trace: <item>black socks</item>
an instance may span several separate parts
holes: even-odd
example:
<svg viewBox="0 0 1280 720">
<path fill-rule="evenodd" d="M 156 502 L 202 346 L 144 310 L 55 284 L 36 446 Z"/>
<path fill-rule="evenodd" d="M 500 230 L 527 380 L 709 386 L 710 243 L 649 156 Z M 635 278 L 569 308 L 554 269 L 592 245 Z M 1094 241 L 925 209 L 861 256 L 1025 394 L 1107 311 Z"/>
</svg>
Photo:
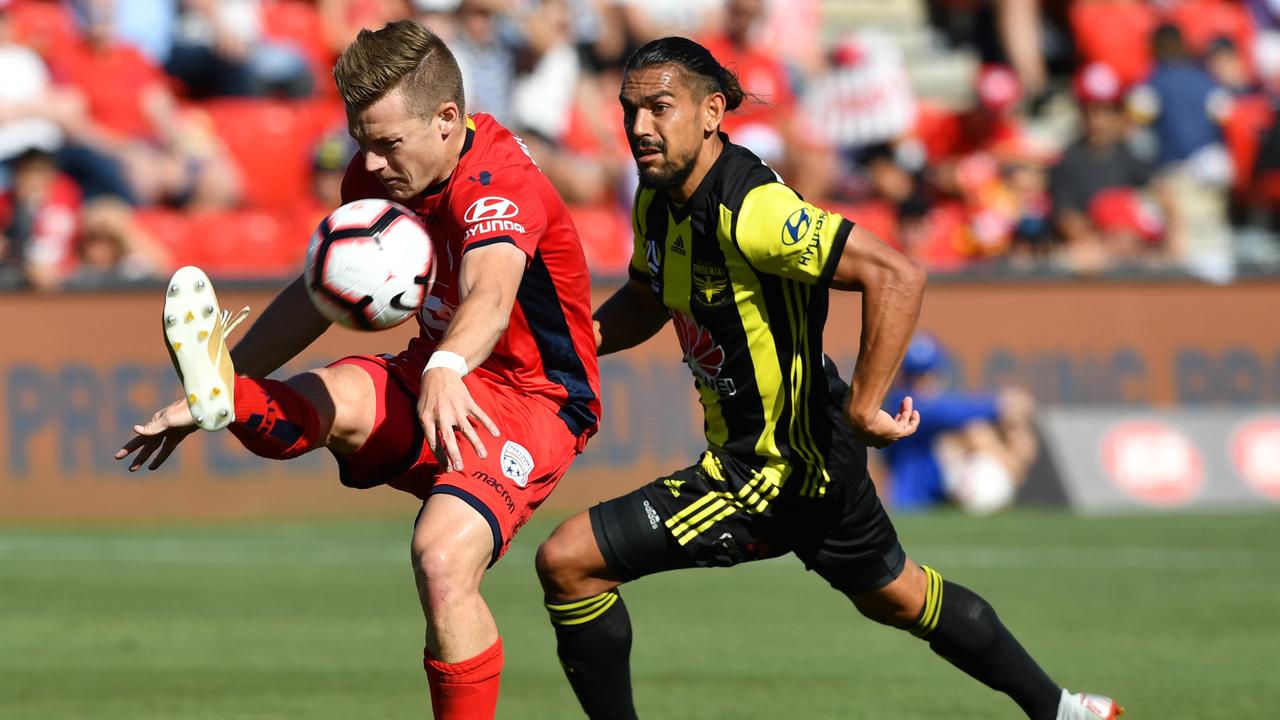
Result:
<svg viewBox="0 0 1280 720">
<path fill-rule="evenodd" d="M 563 603 L 547 602 L 546 606 L 556 633 L 558 654 L 566 675 L 586 714 L 592 720 L 637 720 L 633 702 L 629 660 L 632 638 L 631 622 L 625 604 L 616 589 L 592 597 Z"/>
<path fill-rule="evenodd" d="M 922 567 L 928 578 L 925 606 L 916 622 L 906 630 L 928 641 L 932 650 L 968 674 L 991 688 L 1007 694 L 1034 720 L 1055 720 L 1061 689 L 1047 675 L 1001 622 L 990 604 L 965 587 L 943 579 L 932 568 Z"/>
</svg>

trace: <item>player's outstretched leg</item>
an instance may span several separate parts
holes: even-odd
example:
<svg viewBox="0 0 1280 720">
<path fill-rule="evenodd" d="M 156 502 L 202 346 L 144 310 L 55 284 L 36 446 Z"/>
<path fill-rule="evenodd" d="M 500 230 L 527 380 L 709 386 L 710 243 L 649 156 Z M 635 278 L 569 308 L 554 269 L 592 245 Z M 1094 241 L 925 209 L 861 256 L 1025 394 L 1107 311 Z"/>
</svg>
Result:
<svg viewBox="0 0 1280 720">
<path fill-rule="evenodd" d="M 333 406 L 335 402 L 316 400 L 333 395 L 332 389 L 340 375 L 361 373 L 353 367 L 331 368 L 301 375 L 287 382 L 237 376 L 225 338 L 249 314 L 247 307 L 234 314 L 221 309 L 211 281 L 201 269 L 188 265 L 175 272 L 168 285 L 162 318 L 167 349 L 184 387 L 184 395 L 196 425 L 207 431 L 227 428 L 253 453 L 271 459 L 290 459 L 328 442 L 334 418 L 322 419 L 316 405 Z M 363 373 L 355 376 L 356 382 L 367 382 Z"/>
<path fill-rule="evenodd" d="M 854 603 L 863 614 L 876 621 L 899 627 L 928 642 L 933 651 L 985 685 L 1009 695 L 1032 720 L 1114 720 L 1123 710 L 1107 697 L 1071 695 L 1058 686 L 1040 667 L 1003 624 L 990 604 L 964 586 L 943 579 L 935 570 L 907 561 L 902 575 L 880 590 L 853 596 Z M 1078 713 L 1088 709 L 1083 698 L 1101 711 L 1092 715 Z"/>
<path fill-rule="evenodd" d="M 557 637 L 557 652 L 567 677 L 586 715 L 593 720 L 637 720 L 633 701 L 629 661 L 632 639 L 631 621 L 624 602 L 618 591 L 619 582 L 614 579 L 598 547 L 592 529 L 589 513 L 583 512 L 567 520 L 539 547 L 536 564 L 546 597 L 546 606 Z"/>
</svg>

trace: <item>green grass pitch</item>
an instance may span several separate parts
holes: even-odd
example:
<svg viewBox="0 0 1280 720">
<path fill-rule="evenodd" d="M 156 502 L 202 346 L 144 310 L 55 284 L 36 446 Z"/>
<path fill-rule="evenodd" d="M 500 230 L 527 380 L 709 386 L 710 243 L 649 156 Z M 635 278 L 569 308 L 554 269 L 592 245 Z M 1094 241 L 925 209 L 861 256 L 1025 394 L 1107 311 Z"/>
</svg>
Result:
<svg viewBox="0 0 1280 720">
<path fill-rule="evenodd" d="M 429 716 L 425 679 L 420 666 L 422 624 L 407 562 L 407 537 L 414 507 L 403 518 L 78 528 L 0 527 L 0 719 L 420 718 Z M 949 513 L 903 518 L 898 525 L 909 554 L 985 595 L 1054 677 L 1072 688 L 1115 694 L 1136 718 L 1265 718 L 1280 709 L 1280 513 L 1086 519 L 1055 513 L 1023 511 L 982 521 Z M 686 571 L 645 579 L 624 590 L 636 630 L 633 670 L 640 714 L 650 720 L 821 718 L 1018 718 L 1016 706 L 964 677 L 907 635 L 863 621 L 848 603 L 790 558 L 727 570 Z M 525 529 L 510 553 L 489 575 L 484 588 L 505 637 L 507 665 L 498 717 L 513 720 L 565 719 L 581 716 L 559 669 L 532 567 L 533 548 L 550 532 L 554 518 L 541 518 Z"/>
</svg>

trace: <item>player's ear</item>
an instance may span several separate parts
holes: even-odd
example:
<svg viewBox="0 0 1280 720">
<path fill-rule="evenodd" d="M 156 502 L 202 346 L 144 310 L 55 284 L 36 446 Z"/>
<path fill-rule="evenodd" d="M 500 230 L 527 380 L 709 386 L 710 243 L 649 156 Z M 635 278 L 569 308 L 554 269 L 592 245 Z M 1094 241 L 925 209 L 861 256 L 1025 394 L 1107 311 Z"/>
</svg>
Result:
<svg viewBox="0 0 1280 720">
<path fill-rule="evenodd" d="M 712 92 L 707 95 L 703 102 L 704 126 L 704 133 L 708 136 L 718 131 L 725 114 L 726 102 L 725 96 L 719 92 Z"/>
<path fill-rule="evenodd" d="M 462 121 L 461 113 L 456 103 L 452 101 L 446 101 L 438 107 L 435 117 L 440 132 L 442 136 L 449 136 L 453 131 L 456 124 Z"/>
</svg>

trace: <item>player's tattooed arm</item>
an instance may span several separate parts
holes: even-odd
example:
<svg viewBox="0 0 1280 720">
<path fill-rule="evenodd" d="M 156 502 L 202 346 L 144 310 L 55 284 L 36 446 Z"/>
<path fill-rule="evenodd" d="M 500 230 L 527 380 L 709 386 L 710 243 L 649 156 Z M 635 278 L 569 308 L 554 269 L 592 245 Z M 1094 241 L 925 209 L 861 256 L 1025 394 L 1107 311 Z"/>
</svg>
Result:
<svg viewBox="0 0 1280 720">
<path fill-rule="evenodd" d="M 627 283 L 613 294 L 593 315 L 598 355 L 602 356 L 636 346 L 656 334 L 669 321 L 670 316 L 648 285 L 631 278 Z"/>
<path fill-rule="evenodd" d="M 906 397 L 895 416 L 883 411 L 881 406 L 904 355 L 918 319 L 926 281 L 926 273 L 912 261 L 883 243 L 879 238 L 860 227 L 854 227 L 848 237 L 834 274 L 832 285 L 841 289 L 862 291 L 862 327 L 857 362 L 845 411 L 850 425 L 863 441 L 874 447 L 882 447 L 915 432 L 919 422 L 919 413 L 914 411 L 911 397 Z"/>
<path fill-rule="evenodd" d="M 465 252 L 460 268 L 460 302 L 437 349 L 437 353 L 450 353 L 462 357 L 468 370 L 474 369 L 486 359 L 507 328 L 528 257 L 525 253 L 513 244 L 496 243 Z M 450 367 L 433 367 L 428 363 L 429 370 L 424 371 L 417 409 L 426 437 L 439 457 L 442 447 L 453 470 L 464 470 L 455 435 L 460 432 L 473 446 L 479 458 L 487 457 L 487 451 L 472 422 L 479 423 L 495 437 L 500 435 L 498 428 L 473 399 L 462 381 L 462 375 Z"/>
</svg>

